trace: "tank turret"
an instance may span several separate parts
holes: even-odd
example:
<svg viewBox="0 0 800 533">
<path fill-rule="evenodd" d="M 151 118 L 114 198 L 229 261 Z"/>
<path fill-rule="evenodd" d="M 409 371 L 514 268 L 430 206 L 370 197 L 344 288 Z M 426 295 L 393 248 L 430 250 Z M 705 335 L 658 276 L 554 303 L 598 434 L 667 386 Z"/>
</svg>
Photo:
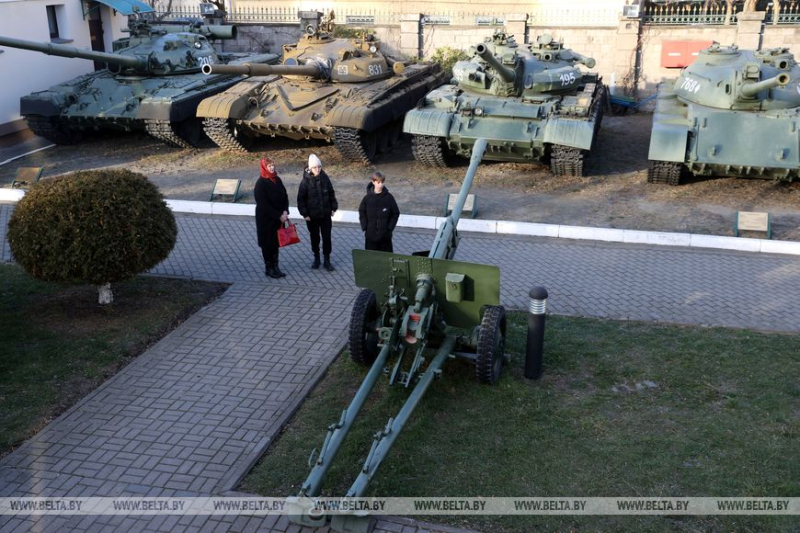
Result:
<svg viewBox="0 0 800 533">
<path fill-rule="evenodd" d="M 413 135 L 412 150 L 417 161 L 430 166 L 447 166 L 454 155 L 469 158 L 474 140 L 482 137 L 489 140 L 484 159 L 504 161 L 530 161 L 550 158 L 552 172 L 559 174 L 582 175 L 583 154 L 591 148 L 602 116 L 603 87 L 598 75 L 582 73 L 578 65 L 594 67 L 594 60 L 566 48 L 548 34 L 540 36 L 534 45 L 520 45 L 506 31 L 498 31 L 490 38 L 470 48 L 471 59 L 454 64 L 451 84 L 430 92 L 416 109 L 407 114 L 403 130 Z"/>
<path fill-rule="evenodd" d="M 796 126 L 800 112 L 800 70 L 788 48 L 776 48 L 760 51 L 746 50 L 714 43 L 699 53 L 697 59 L 682 71 L 674 84 L 663 84 L 659 89 L 650 144 L 648 182 L 679 185 L 684 174 L 767 178 L 791 180 L 800 178 L 800 135 Z"/>
<path fill-rule="evenodd" d="M 201 66 L 246 61 L 253 64 L 278 60 L 276 54 L 221 54 L 216 51 L 208 40 L 236 38 L 236 27 L 227 25 L 156 25 L 138 17 L 130 17 L 128 30 L 129 36 L 114 42 L 114 53 L 80 49 L 72 46 L 0 37 L 0 46 L 29 50 L 60 57 L 85 59 L 105 63 L 108 67 L 21 98 L 20 113 L 35 133 L 58 144 L 71 144 L 79 141 L 87 130 L 112 129 L 125 130 L 146 129 L 151 135 L 171 145 L 186 147 L 195 145 L 202 135 L 202 128 L 196 123 L 195 113 L 198 102 L 229 87 L 242 77 L 229 74 L 208 77 L 201 74 Z"/>
<path fill-rule="evenodd" d="M 219 146 L 230 151 L 247 151 L 254 137 L 279 136 L 294 139 L 320 139 L 333 142 L 345 160 L 369 162 L 378 154 L 388 151 L 400 141 L 403 116 L 431 89 L 445 80 L 438 64 L 426 63 L 407 64 L 383 55 L 379 40 L 367 33 L 356 38 L 334 38 L 332 13 L 327 17 L 308 26 L 298 42 L 284 45 L 282 65 L 210 65 L 202 67 L 205 74 L 236 74 L 250 76 L 246 80 L 222 94 L 202 101 L 197 114 L 204 118 L 204 131 Z"/>
</svg>

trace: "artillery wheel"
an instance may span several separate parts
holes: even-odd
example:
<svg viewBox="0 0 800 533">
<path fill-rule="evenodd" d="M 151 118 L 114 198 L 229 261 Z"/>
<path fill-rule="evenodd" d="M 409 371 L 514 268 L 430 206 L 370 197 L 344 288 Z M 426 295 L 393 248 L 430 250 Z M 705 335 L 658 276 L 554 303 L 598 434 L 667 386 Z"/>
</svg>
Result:
<svg viewBox="0 0 800 533">
<path fill-rule="evenodd" d="M 585 151 L 580 149 L 554 144 L 551 149 L 551 172 L 556 175 L 583 177 L 583 167 Z"/>
<path fill-rule="evenodd" d="M 362 289 L 358 295 L 352 308 L 349 332 L 349 349 L 353 362 L 363 366 L 371 366 L 378 354 L 378 338 L 376 327 L 379 316 L 379 310 L 377 306 L 375 293 L 369 289 Z"/>
<path fill-rule="evenodd" d="M 180 136 L 178 135 L 177 130 L 170 121 L 160 120 L 145 120 L 145 126 L 148 134 L 170 146 L 181 148 L 194 148 L 191 144 Z"/>
<path fill-rule="evenodd" d="M 435 167 L 449 167 L 447 159 L 447 149 L 445 139 L 440 137 L 417 135 L 412 136 L 412 152 L 415 160 L 425 165 Z"/>
<path fill-rule="evenodd" d="M 501 306 L 486 306 L 478 334 L 476 362 L 476 375 L 478 382 L 493 385 L 498 378 L 503 364 L 505 342 L 506 322 L 505 309 Z"/>
<path fill-rule="evenodd" d="M 351 128 L 336 127 L 334 133 L 334 144 L 344 159 L 349 161 L 369 163 L 373 161 L 375 157 L 377 149 L 377 138 L 378 132 L 368 132 Z"/>
<path fill-rule="evenodd" d="M 46 117 L 34 115 L 27 115 L 25 119 L 29 128 L 38 136 L 42 137 L 58 145 L 69 145 L 78 143 L 83 139 L 84 135 L 83 131 L 71 128 L 57 117 Z"/>
<path fill-rule="evenodd" d="M 667 184 L 673 186 L 679 185 L 681 181 L 681 163 L 662 161 L 656 161 L 650 160 L 648 169 L 647 182 L 657 184 Z"/>
<path fill-rule="evenodd" d="M 217 145 L 224 150 L 234 152 L 247 153 L 253 141 L 252 137 L 239 130 L 235 124 L 230 124 L 228 119 L 214 118 L 205 118 L 203 122 L 203 128 L 206 135 Z"/>
</svg>

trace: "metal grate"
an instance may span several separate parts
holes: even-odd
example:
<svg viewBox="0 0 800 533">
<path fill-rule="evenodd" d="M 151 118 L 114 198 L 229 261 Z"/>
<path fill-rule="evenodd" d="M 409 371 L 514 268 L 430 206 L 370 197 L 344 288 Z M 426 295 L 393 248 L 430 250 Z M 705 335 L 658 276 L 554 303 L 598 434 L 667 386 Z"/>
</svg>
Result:
<svg viewBox="0 0 800 533">
<path fill-rule="evenodd" d="M 728 20 L 727 6 L 725 2 L 718 2 L 709 4 L 693 2 L 673 2 L 671 3 L 648 3 L 641 12 L 642 23 L 652 25 L 724 25 L 727 19 L 730 24 L 735 23 L 737 14 L 742 11 L 742 4 L 733 5 L 733 12 Z"/>
</svg>

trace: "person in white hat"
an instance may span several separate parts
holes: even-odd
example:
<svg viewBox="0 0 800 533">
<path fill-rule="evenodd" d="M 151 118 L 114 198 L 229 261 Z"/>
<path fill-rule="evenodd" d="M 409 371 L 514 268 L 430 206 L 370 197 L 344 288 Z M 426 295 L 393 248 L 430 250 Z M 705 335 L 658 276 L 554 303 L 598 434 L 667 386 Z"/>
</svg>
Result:
<svg viewBox="0 0 800 533">
<path fill-rule="evenodd" d="M 324 268 L 328 271 L 335 270 L 330 259 L 332 248 L 331 240 L 332 216 L 338 209 L 338 204 L 330 178 L 322 168 L 322 161 L 314 154 L 310 154 L 308 161 L 308 167 L 304 171 L 303 178 L 298 189 L 297 204 L 300 214 L 306 221 L 310 236 L 312 250 L 314 257 L 311 268 L 317 270 L 320 266 L 320 236 L 322 241 L 322 252 L 324 260 Z"/>
</svg>

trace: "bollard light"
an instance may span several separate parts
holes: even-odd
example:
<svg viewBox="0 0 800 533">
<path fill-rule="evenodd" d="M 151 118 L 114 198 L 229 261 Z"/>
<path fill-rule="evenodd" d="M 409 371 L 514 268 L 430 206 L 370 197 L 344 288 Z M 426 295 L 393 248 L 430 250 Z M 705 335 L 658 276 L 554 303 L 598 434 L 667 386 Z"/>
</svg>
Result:
<svg viewBox="0 0 800 533">
<path fill-rule="evenodd" d="M 533 288 L 529 292 L 529 312 L 525 367 L 524 376 L 528 379 L 539 379 L 542 373 L 543 351 L 543 346 L 545 327 L 548 292 L 544 287 L 538 286 Z"/>
</svg>

